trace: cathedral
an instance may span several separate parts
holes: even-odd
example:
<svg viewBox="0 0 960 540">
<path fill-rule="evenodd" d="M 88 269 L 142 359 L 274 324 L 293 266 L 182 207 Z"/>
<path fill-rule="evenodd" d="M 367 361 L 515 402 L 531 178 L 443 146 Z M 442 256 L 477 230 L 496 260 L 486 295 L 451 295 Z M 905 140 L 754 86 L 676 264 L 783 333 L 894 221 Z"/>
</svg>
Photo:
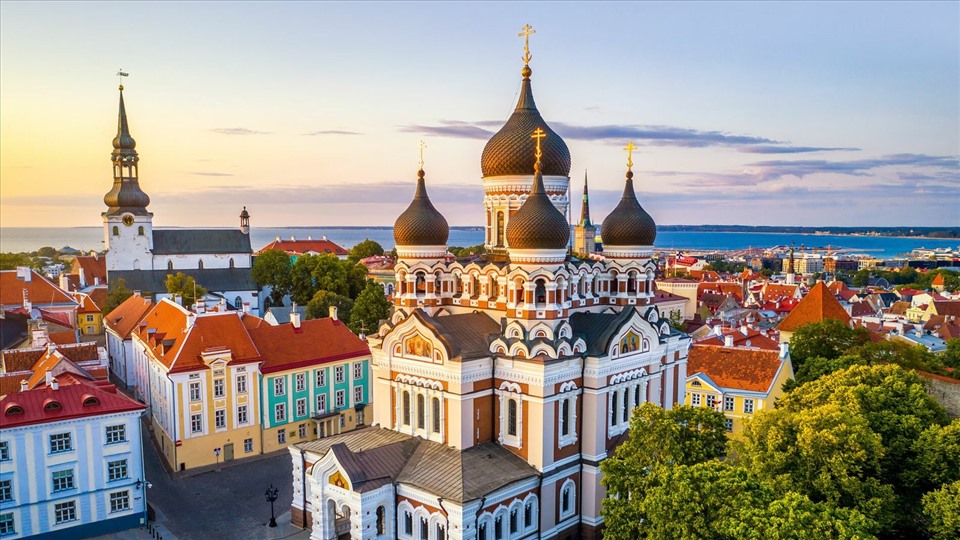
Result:
<svg viewBox="0 0 960 540">
<path fill-rule="evenodd" d="M 373 426 L 344 435 L 320 439 L 290 448 L 294 466 L 293 524 L 311 528 L 313 540 L 390 538 L 439 540 L 568 539 L 603 537 L 601 464 L 626 437 L 632 409 L 647 401 L 669 408 L 683 402 L 690 337 L 673 329 L 652 303 L 656 265 L 650 260 L 657 226 L 636 198 L 630 154 L 620 204 L 602 221 L 603 255 L 581 260 L 568 251 L 571 229 L 568 219 L 571 156 L 565 142 L 547 125 L 536 106 L 532 89 L 529 49 L 525 49 L 521 88 L 515 111 L 486 145 L 481 156 L 486 259 L 467 263 L 447 259 L 448 223 L 429 198 L 422 159 L 413 200 L 395 222 L 397 288 L 391 317 L 368 339 L 372 356 Z M 580 224 L 593 229 L 588 211 Z"/>
<path fill-rule="evenodd" d="M 153 229 L 153 214 L 146 209 L 151 200 L 139 185 L 139 156 L 136 150 L 136 143 L 130 133 L 121 84 L 120 91 L 117 135 L 114 139 L 111 160 L 113 164 L 113 186 L 103 199 L 108 209 L 103 215 L 107 278 L 111 287 L 122 278 L 127 288 L 154 295 L 157 300 L 168 296 L 165 281 L 168 274 L 179 272 L 194 277 L 196 283 L 207 289 L 208 295 L 219 299 L 234 309 L 242 309 L 245 303 L 253 310 L 258 310 L 258 288 L 250 276 L 253 255 L 250 240 L 250 216 L 245 207 L 240 215 L 240 227 L 236 229 Z"/>
</svg>

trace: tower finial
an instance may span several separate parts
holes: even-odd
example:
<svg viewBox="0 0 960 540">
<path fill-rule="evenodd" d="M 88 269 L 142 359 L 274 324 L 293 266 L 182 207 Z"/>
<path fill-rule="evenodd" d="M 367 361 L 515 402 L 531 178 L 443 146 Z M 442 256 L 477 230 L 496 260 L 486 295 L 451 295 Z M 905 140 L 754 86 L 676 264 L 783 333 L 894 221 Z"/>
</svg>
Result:
<svg viewBox="0 0 960 540">
<path fill-rule="evenodd" d="M 628 167 L 627 176 L 631 178 L 633 175 L 632 171 L 633 161 L 632 157 L 633 151 L 639 148 L 631 141 L 622 149 L 627 151 L 628 155 L 627 165 Z"/>
<path fill-rule="evenodd" d="M 534 130 L 534 133 L 530 136 L 536 140 L 535 163 L 535 170 L 538 171 L 541 169 L 541 156 L 542 158 L 541 140 L 547 136 L 546 132 L 541 128 L 539 127 Z"/>
<path fill-rule="evenodd" d="M 428 146 L 423 140 L 420 140 L 418 145 L 419 151 L 419 170 L 423 172 L 424 166 L 423 150 Z"/>
<path fill-rule="evenodd" d="M 124 88 L 123 87 L 122 80 L 123 82 L 123 77 L 128 77 L 129 73 L 124 72 L 121 67 L 121 69 L 116 74 L 120 79 L 119 90 L 122 92 Z"/>
<path fill-rule="evenodd" d="M 524 38 L 524 56 L 521 58 L 524 63 L 524 67 L 522 71 L 524 78 L 529 78 L 532 71 L 529 67 L 529 63 L 532 58 L 529 47 L 529 36 L 536 33 L 536 32 L 531 25 L 527 24 L 521 29 L 521 32 L 517 35 Z"/>
</svg>

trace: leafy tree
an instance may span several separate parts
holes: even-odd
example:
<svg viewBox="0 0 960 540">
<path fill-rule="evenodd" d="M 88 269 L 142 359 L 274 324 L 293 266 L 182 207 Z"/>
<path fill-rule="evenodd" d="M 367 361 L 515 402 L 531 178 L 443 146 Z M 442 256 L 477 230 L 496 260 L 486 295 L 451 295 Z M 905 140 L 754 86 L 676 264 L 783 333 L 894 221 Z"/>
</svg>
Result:
<svg viewBox="0 0 960 540">
<path fill-rule="evenodd" d="M 852 329 L 841 321 L 832 319 L 827 319 L 821 322 L 806 324 L 797 329 L 790 340 L 790 349 L 792 362 L 796 370 L 800 369 L 807 358 L 820 357 L 830 360 L 838 358 L 852 348 L 870 342 L 870 334 L 865 328 L 859 327 Z"/>
<path fill-rule="evenodd" d="M 4 253 L 0 253 L 0 270 L 14 270 L 18 267 L 29 267 L 39 269 L 39 263 L 26 254 L 22 253 L 14 253 L 6 252 Z"/>
<path fill-rule="evenodd" d="M 345 296 L 324 290 L 319 290 L 306 306 L 306 315 L 307 319 L 324 318 L 329 317 L 329 307 L 336 306 L 338 311 L 337 315 L 339 319 L 346 321 L 350 320 L 351 311 L 354 306 L 354 301 Z"/>
<path fill-rule="evenodd" d="M 128 298 L 133 295 L 133 291 L 126 287 L 125 280 L 121 278 L 114 281 L 108 288 L 108 293 L 103 310 L 103 314 L 105 315 L 111 312 Z"/>
<path fill-rule="evenodd" d="M 349 298 L 356 299 L 360 295 L 365 288 L 368 280 L 368 269 L 363 265 L 358 263 L 354 263 L 350 261 L 340 261 L 344 267 Z"/>
<path fill-rule="evenodd" d="M 355 262 L 374 255 L 383 255 L 384 253 L 383 247 L 377 242 L 366 238 L 365 240 L 357 244 L 349 250 L 348 260 Z"/>
<path fill-rule="evenodd" d="M 202 298 L 207 292 L 205 288 L 195 282 L 195 279 L 191 276 L 185 275 L 182 271 L 175 274 L 167 274 L 165 284 L 167 292 L 175 296 L 179 294 L 182 298 L 183 304 L 188 310 L 192 308 L 197 299 Z"/>
<path fill-rule="evenodd" d="M 270 300 L 273 305 L 282 305 L 283 297 L 290 292 L 291 284 L 291 275 L 292 265 L 290 256 L 281 251 L 272 250 L 263 253 L 255 257 L 251 271 L 251 276 L 260 288 L 271 286 Z"/>
<path fill-rule="evenodd" d="M 380 321 L 389 317 L 390 309 L 390 303 L 384 294 L 383 289 L 380 285 L 372 281 L 368 281 L 365 287 L 356 299 L 353 310 L 350 314 L 349 321 L 349 327 L 355 332 L 372 332 L 377 329 Z"/>
<path fill-rule="evenodd" d="M 876 538 L 870 531 L 876 530 L 877 525 L 857 510 L 839 507 L 823 502 L 813 502 L 806 496 L 794 491 L 788 491 L 782 498 L 771 501 L 768 505 L 740 505 L 735 519 L 727 519 L 722 522 L 722 531 L 727 537 L 739 540 L 817 540 L 824 539 L 847 540 L 863 540 Z"/>
<path fill-rule="evenodd" d="M 452 254 L 458 257 L 468 257 L 474 255 L 483 255 L 486 253 L 484 244 L 479 244 L 477 245 L 471 246 L 460 248 L 461 247 L 456 247 L 448 249 Z"/>
<path fill-rule="evenodd" d="M 43 257 L 51 259 L 55 259 L 58 255 L 58 251 L 54 248 L 49 246 L 45 246 L 36 251 L 39 257 Z"/>
<path fill-rule="evenodd" d="M 347 279 L 347 272 L 346 265 L 341 264 L 341 260 L 334 255 L 330 254 L 322 254 L 315 256 L 315 265 L 312 272 L 314 280 L 313 281 L 317 289 L 329 291 L 344 296 L 349 296 L 350 291 Z"/>
<path fill-rule="evenodd" d="M 793 379 L 790 379 L 784 384 L 783 389 L 788 392 L 797 387 L 805 383 L 813 381 L 831 373 L 857 365 L 867 363 L 860 356 L 854 355 L 845 355 L 835 359 L 828 359 L 821 357 L 808 358 L 803 364 L 801 368 L 797 370 Z"/>
<path fill-rule="evenodd" d="M 942 364 L 955 369 L 960 370 L 960 338 L 952 338 L 946 342 L 946 351 L 941 357 Z"/>
<path fill-rule="evenodd" d="M 772 269 L 767 268 L 763 268 L 758 272 L 763 276 L 769 278 L 773 276 L 774 273 Z"/>
<path fill-rule="evenodd" d="M 945 426 L 935 424 L 926 429 L 914 443 L 913 452 L 916 456 L 916 466 L 911 468 L 908 472 L 907 484 L 921 491 L 926 491 L 940 487 L 944 484 L 960 480 L 960 419 L 954 419 L 949 425 Z"/>
<path fill-rule="evenodd" d="M 932 370 L 938 369 L 940 362 L 924 347 L 920 345 L 914 345 L 898 340 L 889 340 L 876 343 L 868 342 L 849 350 L 849 354 L 855 355 L 862 359 L 864 364 L 873 365 L 885 363 L 893 363 L 909 369 Z"/>
<path fill-rule="evenodd" d="M 929 522 L 929 530 L 935 540 L 954 540 L 960 537 L 960 481 L 955 481 L 925 495 L 922 500 L 923 511 Z"/>
<path fill-rule="evenodd" d="M 871 274 L 870 269 L 861 269 L 856 272 L 852 279 L 852 285 L 856 287 L 864 287 L 868 285 Z"/>
<path fill-rule="evenodd" d="M 315 255 L 306 254 L 298 257 L 291 269 L 290 276 L 290 292 L 291 300 L 296 303 L 302 305 L 307 305 L 319 289 L 316 283 L 316 279 L 314 275 L 314 270 L 317 266 L 319 261 L 319 256 Z"/>
</svg>

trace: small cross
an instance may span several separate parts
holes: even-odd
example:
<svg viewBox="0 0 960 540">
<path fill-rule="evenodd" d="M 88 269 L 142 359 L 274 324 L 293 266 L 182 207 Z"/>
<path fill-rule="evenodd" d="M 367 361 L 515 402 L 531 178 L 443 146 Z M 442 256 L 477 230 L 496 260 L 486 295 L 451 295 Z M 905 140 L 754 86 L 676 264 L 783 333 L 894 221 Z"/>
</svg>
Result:
<svg viewBox="0 0 960 540">
<path fill-rule="evenodd" d="M 423 150 L 427 147 L 426 143 L 422 140 L 420 140 L 418 145 L 419 149 L 419 166 L 420 170 L 423 170 L 424 163 L 423 154 Z"/>
<path fill-rule="evenodd" d="M 541 143 L 541 139 L 545 138 L 547 135 L 545 131 L 538 127 L 533 133 L 530 137 L 536 139 L 536 154 L 535 154 L 538 164 L 542 156 Z"/>
<path fill-rule="evenodd" d="M 622 149 L 628 151 L 628 159 L 627 163 L 628 165 L 628 169 L 633 167 L 633 163 L 632 156 L 633 150 L 637 149 L 638 147 L 634 145 L 632 142 L 628 142 L 627 146 Z"/>
<path fill-rule="evenodd" d="M 529 36 L 537 32 L 528 24 L 526 24 L 518 35 L 520 37 L 524 37 L 525 41 L 524 48 L 524 56 L 522 59 L 526 65 L 532 58 L 529 49 Z"/>
</svg>

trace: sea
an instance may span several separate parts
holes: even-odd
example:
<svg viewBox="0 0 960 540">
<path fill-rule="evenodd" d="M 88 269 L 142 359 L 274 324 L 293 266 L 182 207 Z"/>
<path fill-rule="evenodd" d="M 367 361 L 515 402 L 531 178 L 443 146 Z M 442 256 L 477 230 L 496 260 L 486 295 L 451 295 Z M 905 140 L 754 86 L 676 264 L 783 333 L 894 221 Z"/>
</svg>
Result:
<svg viewBox="0 0 960 540">
<path fill-rule="evenodd" d="M 904 255 L 917 248 L 958 248 L 960 240 L 900 237 L 738 232 L 658 231 L 655 248 L 672 251 L 719 250 L 725 251 L 795 245 L 809 248 L 829 248 L 850 255 L 866 255 L 878 258 L 891 258 Z M 25 228 L 10 227 L 0 229 L 0 252 L 31 252 L 45 246 L 61 249 L 66 247 L 87 251 L 103 249 L 103 227 Z M 348 249 L 367 238 L 376 241 L 388 250 L 394 247 L 392 227 L 265 227 L 251 229 L 251 243 L 255 252 L 277 238 L 318 239 L 324 237 Z M 483 240 L 483 229 L 479 227 L 451 227 L 448 245 L 465 247 L 481 244 Z"/>
</svg>

